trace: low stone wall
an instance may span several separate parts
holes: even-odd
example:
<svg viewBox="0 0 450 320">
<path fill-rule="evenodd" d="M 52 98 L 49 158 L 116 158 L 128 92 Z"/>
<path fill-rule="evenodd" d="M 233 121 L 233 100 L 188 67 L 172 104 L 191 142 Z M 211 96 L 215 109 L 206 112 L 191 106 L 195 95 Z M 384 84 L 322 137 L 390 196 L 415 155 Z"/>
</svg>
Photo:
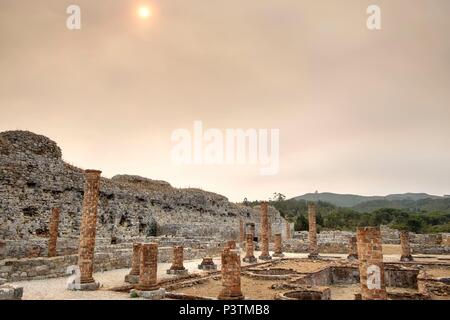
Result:
<svg viewBox="0 0 450 320">
<path fill-rule="evenodd" d="M 78 255 L 74 254 L 48 258 L 44 257 L 16 259 L 8 259 L 0 260 L 0 278 L 3 278 L 10 282 L 60 277 L 67 276 L 66 271 L 68 266 L 77 264 Z M 94 272 L 105 271 L 124 268 L 129 268 L 131 265 L 132 249 L 130 243 L 125 245 L 113 245 L 102 249 L 104 250 L 95 252 L 94 259 Z M 184 248 L 184 259 L 188 260 L 200 258 L 209 255 L 216 255 L 222 250 L 218 247 L 216 248 L 205 248 L 201 249 L 189 248 Z M 159 247 L 158 254 L 158 262 L 163 263 L 172 261 L 173 247 Z"/>
</svg>

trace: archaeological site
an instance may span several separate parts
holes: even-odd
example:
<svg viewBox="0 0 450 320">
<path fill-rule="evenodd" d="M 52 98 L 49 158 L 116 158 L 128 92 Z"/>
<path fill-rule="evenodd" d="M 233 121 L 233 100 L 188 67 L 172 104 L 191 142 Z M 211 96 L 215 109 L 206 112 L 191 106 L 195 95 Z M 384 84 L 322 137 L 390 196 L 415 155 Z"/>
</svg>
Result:
<svg viewBox="0 0 450 320">
<path fill-rule="evenodd" d="M 231 203 L 225 196 L 197 189 L 178 189 L 165 182 L 136 176 L 118 175 L 109 179 L 102 176 L 101 168 L 82 170 L 62 160 L 62 151 L 55 142 L 44 136 L 24 131 L 8 131 L 0 133 L 0 300 L 127 300 L 428 300 L 450 300 L 450 233 L 418 234 L 383 226 L 361 226 L 352 231 L 318 230 L 316 220 L 317 203 L 308 202 L 308 231 L 294 231 L 294 223 L 287 220 L 266 200 L 254 205 Z"/>
</svg>

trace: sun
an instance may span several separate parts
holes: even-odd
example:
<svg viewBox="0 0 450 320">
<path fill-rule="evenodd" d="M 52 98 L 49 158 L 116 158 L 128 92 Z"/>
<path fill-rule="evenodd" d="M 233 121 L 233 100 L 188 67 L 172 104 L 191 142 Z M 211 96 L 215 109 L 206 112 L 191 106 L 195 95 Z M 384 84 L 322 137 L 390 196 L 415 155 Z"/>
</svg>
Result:
<svg viewBox="0 0 450 320">
<path fill-rule="evenodd" d="M 149 18 L 151 15 L 151 9 L 147 6 L 140 6 L 138 9 L 138 14 L 140 18 L 145 19 Z"/>
</svg>

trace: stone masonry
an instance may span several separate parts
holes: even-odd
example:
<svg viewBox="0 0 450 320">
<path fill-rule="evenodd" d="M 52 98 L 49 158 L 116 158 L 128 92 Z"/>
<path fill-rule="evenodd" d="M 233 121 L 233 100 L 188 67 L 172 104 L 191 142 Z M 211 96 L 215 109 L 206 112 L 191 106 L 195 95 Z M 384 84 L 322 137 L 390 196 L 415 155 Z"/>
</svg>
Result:
<svg viewBox="0 0 450 320">
<path fill-rule="evenodd" d="M 401 252 L 401 256 L 400 261 L 405 262 L 413 261 L 413 258 L 411 254 L 410 239 L 409 232 L 407 231 L 401 231 L 400 234 Z"/>
<path fill-rule="evenodd" d="M 129 274 L 125 276 L 125 282 L 133 284 L 137 284 L 139 282 L 140 270 L 140 255 L 141 243 L 134 243 L 133 245 L 132 260 L 131 269 Z"/>
<path fill-rule="evenodd" d="M 269 253 L 269 231 L 268 210 L 268 203 L 264 201 L 261 205 L 261 217 L 260 219 L 261 223 L 260 228 L 261 226 L 261 254 L 258 259 L 265 260 L 270 260 L 271 258 L 270 254 Z"/>
<path fill-rule="evenodd" d="M 314 259 L 318 258 L 318 252 L 317 235 L 316 214 L 316 204 L 314 203 L 308 203 L 308 213 L 309 231 L 308 236 L 309 234 L 309 258 Z"/>
<path fill-rule="evenodd" d="M 383 261 L 382 246 L 380 228 L 378 227 L 362 227 L 357 229 L 357 240 L 359 264 L 361 291 L 361 296 L 363 300 L 386 300 L 387 298 L 385 279 L 385 273 Z"/>
<path fill-rule="evenodd" d="M 222 253 L 222 285 L 223 287 L 218 297 L 219 300 L 240 300 L 244 299 L 241 289 L 241 269 L 240 258 L 238 250 L 234 250 L 226 247 Z"/>
<path fill-rule="evenodd" d="M 48 257 L 55 257 L 57 254 L 57 249 L 58 229 L 60 217 L 60 209 L 58 208 L 52 208 L 52 213 L 49 225 L 49 232 L 48 253 Z"/>
<path fill-rule="evenodd" d="M 254 263 L 258 261 L 254 255 L 254 249 L 253 234 L 251 233 L 247 233 L 246 236 L 246 255 L 243 259 L 243 261 L 249 263 Z"/>
<path fill-rule="evenodd" d="M 281 233 L 278 233 L 274 235 L 274 252 L 273 257 L 284 257 L 284 255 L 282 251 L 282 238 Z"/>
<path fill-rule="evenodd" d="M 79 255 L 78 265 L 80 269 L 80 285 L 79 290 L 96 290 L 98 286 L 93 277 L 93 264 L 95 241 L 96 234 L 97 214 L 98 201 L 101 171 L 93 170 L 85 170 L 85 189 L 84 194 L 82 220 L 80 236 Z"/>
<path fill-rule="evenodd" d="M 183 275 L 188 273 L 188 270 L 184 267 L 183 263 L 184 257 L 183 253 L 184 249 L 183 246 L 174 246 L 173 249 L 173 261 L 171 267 L 167 270 L 167 274 Z"/>
</svg>

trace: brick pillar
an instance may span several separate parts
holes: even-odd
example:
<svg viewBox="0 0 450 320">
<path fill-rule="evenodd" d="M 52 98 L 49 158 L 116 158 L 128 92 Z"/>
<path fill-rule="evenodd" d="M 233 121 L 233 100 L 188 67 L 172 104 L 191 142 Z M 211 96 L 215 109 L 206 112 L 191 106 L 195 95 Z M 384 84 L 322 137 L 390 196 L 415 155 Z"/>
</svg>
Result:
<svg viewBox="0 0 450 320">
<path fill-rule="evenodd" d="M 60 209 L 58 208 L 54 208 L 53 207 L 52 212 L 50 219 L 49 228 L 49 232 L 48 253 L 48 257 L 55 257 L 57 254 L 57 246 L 58 230 L 60 215 Z"/>
<path fill-rule="evenodd" d="M 93 170 L 85 170 L 85 176 L 84 195 L 83 202 L 79 249 L 78 258 L 78 263 L 81 275 L 80 280 L 80 290 L 94 290 L 98 288 L 98 286 L 92 276 L 93 272 L 93 264 L 95 241 L 96 233 L 97 213 L 99 194 L 101 171 Z"/>
<path fill-rule="evenodd" d="M 224 300 L 240 300 L 244 299 L 241 289 L 241 272 L 240 257 L 238 251 L 231 249 L 227 247 L 223 250 L 222 255 L 222 285 L 223 287 L 217 299 Z"/>
<path fill-rule="evenodd" d="M 361 296 L 363 300 L 386 300 L 387 296 L 385 282 L 381 237 L 380 227 L 363 227 L 358 229 L 357 234 L 357 243 L 359 263 L 361 290 Z"/>
<path fill-rule="evenodd" d="M 131 269 L 129 274 L 125 276 L 125 282 L 132 283 L 137 283 L 139 282 L 140 268 L 140 254 L 141 244 L 139 243 L 134 243 L 133 245 L 133 249 L 132 262 Z"/>
<path fill-rule="evenodd" d="M 255 256 L 254 255 L 254 249 L 253 234 L 249 233 L 247 233 L 246 236 L 246 255 L 243 259 L 244 262 L 251 263 L 255 263 L 257 260 Z"/>
<path fill-rule="evenodd" d="M 278 233 L 274 235 L 274 252 L 273 256 L 276 257 L 283 257 L 284 255 L 282 251 L 282 237 L 281 233 Z"/>
<path fill-rule="evenodd" d="M 269 253 L 269 231 L 268 210 L 268 203 L 266 202 L 262 202 L 261 205 L 260 219 L 261 231 L 261 254 L 258 259 L 265 260 L 269 260 L 272 258 L 271 257 Z"/>
<path fill-rule="evenodd" d="M 287 221 L 285 221 L 286 227 L 286 239 L 288 240 L 292 238 L 291 233 L 291 226 L 289 222 Z"/>
<path fill-rule="evenodd" d="M 169 274 L 186 274 L 187 272 L 187 268 L 186 270 L 183 264 L 184 257 L 183 259 L 183 256 L 184 250 L 183 246 L 174 246 L 173 249 L 173 258 L 172 265 L 169 270 L 167 270 L 168 275 Z"/>
<path fill-rule="evenodd" d="M 157 282 L 157 267 L 158 247 L 158 243 L 142 243 L 140 251 L 140 273 L 139 282 L 136 289 L 143 291 L 152 291 L 160 289 Z"/>
<path fill-rule="evenodd" d="M 401 256 L 400 261 L 406 262 L 411 261 L 413 261 L 411 254 L 410 239 L 409 232 L 407 231 L 402 231 L 400 232 L 401 250 Z"/>
<path fill-rule="evenodd" d="M 242 243 L 245 241 L 245 236 L 244 223 L 242 219 L 240 219 L 240 233 L 239 242 Z"/>
<path fill-rule="evenodd" d="M 349 252 L 347 259 L 352 260 L 357 260 L 358 258 L 357 241 L 357 237 L 355 236 L 353 236 L 349 238 L 348 248 Z"/>
<path fill-rule="evenodd" d="M 316 215 L 316 204 L 314 203 L 308 203 L 308 211 L 309 233 L 309 255 L 308 257 L 312 259 L 318 258 L 318 251 L 317 236 Z"/>
</svg>

